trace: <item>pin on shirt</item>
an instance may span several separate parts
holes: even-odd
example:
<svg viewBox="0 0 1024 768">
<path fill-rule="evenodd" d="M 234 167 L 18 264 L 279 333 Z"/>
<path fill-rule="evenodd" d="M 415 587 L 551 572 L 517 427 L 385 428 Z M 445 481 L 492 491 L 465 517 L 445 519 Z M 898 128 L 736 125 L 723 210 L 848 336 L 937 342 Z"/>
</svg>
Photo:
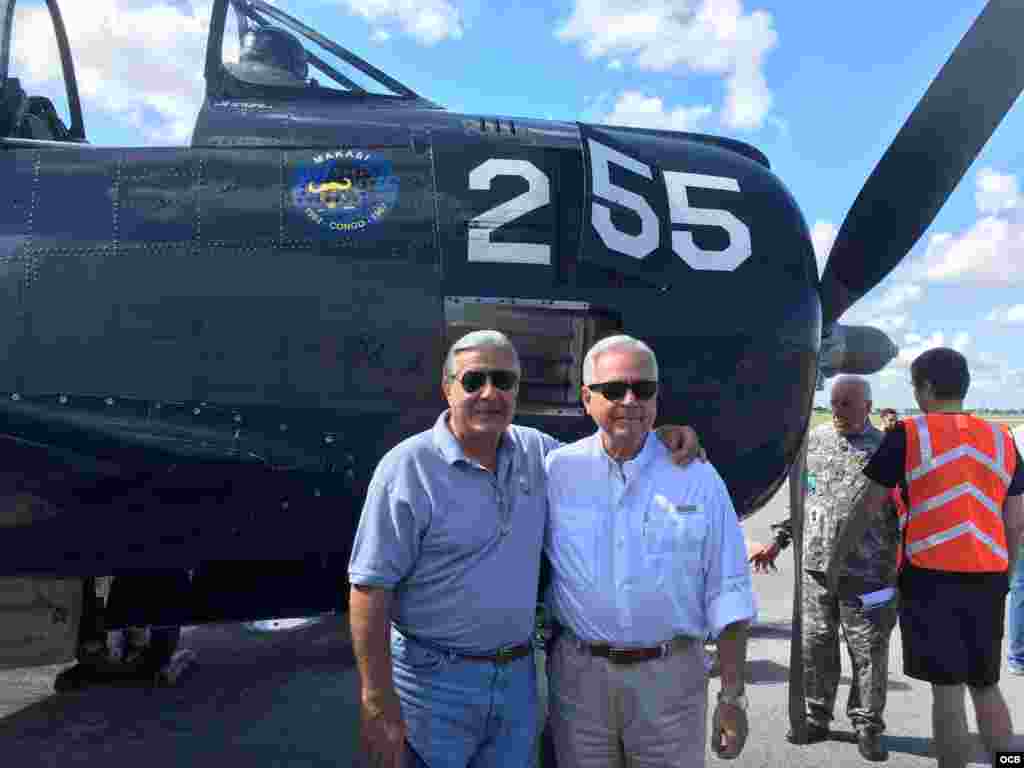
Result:
<svg viewBox="0 0 1024 768">
<path fill-rule="evenodd" d="M 700 504 L 676 504 L 670 501 L 664 495 L 659 493 L 654 495 L 654 503 L 658 505 L 664 512 L 681 516 L 691 514 L 700 511 Z M 642 529 L 642 534 L 646 538 L 647 534 L 649 518 L 648 512 L 649 508 L 645 508 Z"/>
<path fill-rule="evenodd" d="M 663 494 L 655 494 L 654 499 L 655 503 L 662 509 L 667 512 L 682 515 L 688 514 L 700 511 L 700 504 L 675 504 L 667 499 Z"/>
</svg>

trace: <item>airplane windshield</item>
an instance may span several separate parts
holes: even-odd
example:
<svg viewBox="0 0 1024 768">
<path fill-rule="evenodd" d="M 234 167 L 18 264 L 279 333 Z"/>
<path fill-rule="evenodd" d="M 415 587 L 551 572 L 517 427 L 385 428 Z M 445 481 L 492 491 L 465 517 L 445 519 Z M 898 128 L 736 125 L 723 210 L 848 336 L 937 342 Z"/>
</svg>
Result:
<svg viewBox="0 0 1024 768">
<path fill-rule="evenodd" d="M 222 60 L 229 73 L 237 79 L 250 85 L 297 89 L 325 88 L 335 92 L 357 95 L 377 95 L 410 98 L 419 98 L 416 93 L 287 12 L 289 3 L 278 0 L 273 6 L 261 0 L 229 0 L 230 4 L 226 21 L 222 49 Z"/>
</svg>

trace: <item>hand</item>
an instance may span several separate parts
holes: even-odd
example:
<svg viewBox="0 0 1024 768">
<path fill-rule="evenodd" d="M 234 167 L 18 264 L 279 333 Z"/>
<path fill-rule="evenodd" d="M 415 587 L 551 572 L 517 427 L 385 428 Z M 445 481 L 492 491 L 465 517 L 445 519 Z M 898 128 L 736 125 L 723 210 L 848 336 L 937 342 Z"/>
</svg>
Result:
<svg viewBox="0 0 1024 768">
<path fill-rule="evenodd" d="M 735 705 L 719 701 L 716 706 L 713 716 L 711 734 L 711 748 L 720 759 L 734 759 L 739 756 L 745 745 L 748 734 L 748 722 L 746 712 Z"/>
<path fill-rule="evenodd" d="M 694 460 L 701 461 L 706 461 L 706 454 L 695 431 L 690 426 L 666 425 L 655 430 L 657 436 L 671 452 L 671 459 L 674 465 L 682 467 Z"/>
<path fill-rule="evenodd" d="M 766 573 L 770 571 L 777 571 L 775 560 L 780 552 L 780 548 L 777 543 L 773 542 L 768 545 L 761 545 L 750 554 L 749 561 L 753 566 L 754 573 Z"/>
<path fill-rule="evenodd" d="M 361 724 L 361 744 L 366 766 L 370 768 L 406 768 L 406 728 L 401 716 L 400 703 L 395 693 L 377 694 L 364 691 L 362 701 L 360 714 Z"/>
</svg>

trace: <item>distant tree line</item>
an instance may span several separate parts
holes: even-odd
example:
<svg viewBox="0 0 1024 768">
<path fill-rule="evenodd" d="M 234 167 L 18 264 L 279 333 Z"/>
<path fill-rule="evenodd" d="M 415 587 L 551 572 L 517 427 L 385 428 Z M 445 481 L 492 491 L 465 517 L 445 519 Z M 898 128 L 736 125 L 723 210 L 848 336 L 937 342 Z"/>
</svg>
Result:
<svg viewBox="0 0 1024 768">
<path fill-rule="evenodd" d="M 968 409 L 971 413 L 999 416 L 1024 416 L 1024 409 L 1016 408 L 1005 409 L 995 408 L 975 408 Z M 894 408 L 901 415 L 921 413 L 919 409 L 915 407 L 913 408 Z M 830 413 L 831 409 L 826 406 L 814 406 L 813 411 L 817 413 Z M 873 414 L 877 415 L 887 405 L 872 409 Z"/>
</svg>

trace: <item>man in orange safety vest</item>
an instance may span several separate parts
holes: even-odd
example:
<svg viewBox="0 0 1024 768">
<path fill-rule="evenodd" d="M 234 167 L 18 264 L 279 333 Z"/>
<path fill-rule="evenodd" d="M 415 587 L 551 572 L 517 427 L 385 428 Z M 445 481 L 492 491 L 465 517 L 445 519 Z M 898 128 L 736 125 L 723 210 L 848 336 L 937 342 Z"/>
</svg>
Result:
<svg viewBox="0 0 1024 768">
<path fill-rule="evenodd" d="M 859 541 L 873 516 L 881 514 L 893 488 L 901 495 L 908 511 L 901 515 L 903 561 L 899 579 L 901 632 L 905 675 L 932 683 L 933 696 L 933 732 L 939 768 L 963 767 L 970 752 L 964 706 L 964 683 L 971 693 L 981 738 L 990 753 L 1009 749 L 1013 737 L 1009 711 L 998 686 L 1009 577 L 1015 567 L 1024 521 L 1024 474 L 1021 457 L 1007 428 L 966 413 L 963 406 L 970 380 L 966 358 L 954 349 L 940 348 L 924 351 L 911 365 L 912 386 L 922 414 L 904 420 L 887 435 L 862 473 L 871 481 L 862 492 L 836 545 L 834 564 Z M 835 589 L 840 573 L 832 567 L 826 577 Z"/>
</svg>

